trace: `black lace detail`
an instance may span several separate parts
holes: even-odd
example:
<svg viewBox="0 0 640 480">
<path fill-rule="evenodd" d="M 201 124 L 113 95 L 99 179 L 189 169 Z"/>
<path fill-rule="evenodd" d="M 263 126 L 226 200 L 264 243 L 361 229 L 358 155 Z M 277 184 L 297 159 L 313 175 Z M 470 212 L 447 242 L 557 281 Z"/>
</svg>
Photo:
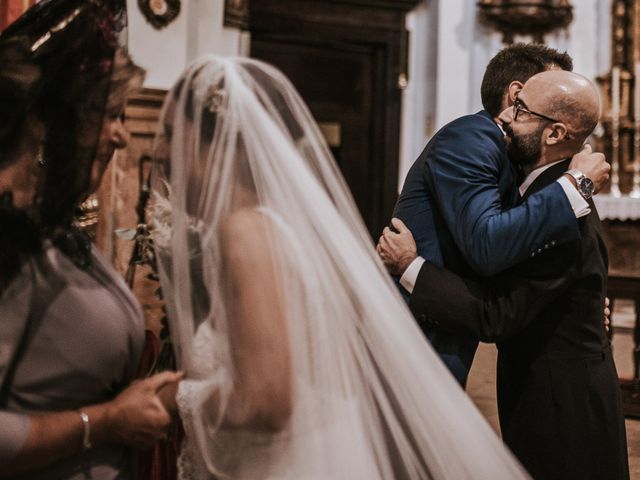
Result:
<svg viewBox="0 0 640 480">
<path fill-rule="evenodd" d="M 44 231 L 26 212 L 15 207 L 13 203 L 13 195 L 11 191 L 0 192 L 0 295 L 19 272 L 25 262 L 34 256 L 41 254 L 43 250 L 43 240 L 48 237 L 53 244 L 79 268 L 86 269 L 91 265 L 91 239 L 87 233 L 72 225 L 65 227 L 57 227 L 51 232 Z"/>
<path fill-rule="evenodd" d="M 39 227 L 26 212 L 16 208 L 13 203 L 13 195 L 11 191 L 0 192 L 0 292 L 4 291 L 6 287 L 17 274 L 26 260 L 42 251 L 42 235 Z"/>
<path fill-rule="evenodd" d="M 71 225 L 65 227 L 57 227 L 50 236 L 52 243 L 80 269 L 87 269 L 91 264 L 91 238 L 86 232 L 75 226 Z"/>
</svg>

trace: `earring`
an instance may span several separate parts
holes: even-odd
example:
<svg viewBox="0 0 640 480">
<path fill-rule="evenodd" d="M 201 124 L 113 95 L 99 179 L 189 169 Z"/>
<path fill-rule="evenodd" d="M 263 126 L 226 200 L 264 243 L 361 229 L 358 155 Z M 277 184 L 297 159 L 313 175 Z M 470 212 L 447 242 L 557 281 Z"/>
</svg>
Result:
<svg viewBox="0 0 640 480">
<path fill-rule="evenodd" d="M 41 146 L 40 148 L 37 155 L 37 164 L 41 167 L 46 167 L 47 165 L 44 156 L 43 149 Z"/>
</svg>

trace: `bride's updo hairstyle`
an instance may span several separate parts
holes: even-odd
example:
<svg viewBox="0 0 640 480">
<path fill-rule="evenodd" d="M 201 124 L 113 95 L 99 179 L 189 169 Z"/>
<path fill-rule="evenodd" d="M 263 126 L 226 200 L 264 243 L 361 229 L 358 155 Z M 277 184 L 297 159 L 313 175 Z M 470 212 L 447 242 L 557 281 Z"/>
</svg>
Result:
<svg viewBox="0 0 640 480">
<path fill-rule="evenodd" d="M 187 162 L 189 166 L 187 175 L 191 177 L 186 208 L 191 215 L 196 215 L 197 204 L 201 196 L 203 184 L 212 180 L 202 175 L 202 167 L 208 162 L 207 157 L 212 154 L 214 141 L 220 141 L 219 122 L 227 107 L 227 94 L 223 80 L 216 85 L 211 85 L 207 79 L 207 75 L 201 68 L 196 70 L 188 83 L 187 77 L 182 77 L 169 93 L 161 118 L 154 156 L 157 165 L 161 164 L 167 178 L 170 178 L 171 166 L 168 156 L 175 123 L 183 119 L 183 141 L 191 147 L 184 152 L 194 160 Z M 237 131 L 234 151 L 234 167 L 236 171 L 235 180 L 248 190 L 255 191 L 255 187 L 247 161 L 245 142 L 242 140 L 246 132 Z M 179 106 L 178 104 L 181 95 L 183 99 Z M 206 92 L 203 100 L 201 92 Z M 211 162 L 215 163 L 214 157 Z"/>
</svg>

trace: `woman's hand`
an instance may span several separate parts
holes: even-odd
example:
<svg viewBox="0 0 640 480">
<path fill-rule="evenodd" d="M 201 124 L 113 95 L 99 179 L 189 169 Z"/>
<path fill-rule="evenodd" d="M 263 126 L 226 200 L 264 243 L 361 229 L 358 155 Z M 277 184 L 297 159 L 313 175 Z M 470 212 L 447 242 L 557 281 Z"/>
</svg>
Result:
<svg viewBox="0 0 640 480">
<path fill-rule="evenodd" d="M 136 381 L 113 400 L 106 405 L 105 419 L 101 423 L 105 428 L 104 435 L 107 442 L 123 444 L 142 449 L 150 447 L 159 440 L 165 438 L 172 419 L 170 413 L 163 403 L 159 393 L 165 389 L 177 389 L 178 382 L 182 379 L 183 374 L 179 372 L 162 372 L 144 380 Z"/>
<path fill-rule="evenodd" d="M 164 407 L 170 414 L 176 414 L 178 410 L 177 402 L 176 401 L 176 397 L 180 381 L 166 383 L 158 392 L 158 396 Z"/>
<path fill-rule="evenodd" d="M 165 372 L 146 379 L 135 382 L 110 402 L 85 407 L 81 409 L 89 417 L 89 440 L 93 447 L 99 447 L 106 444 L 122 444 L 137 448 L 148 448 L 158 440 L 164 438 L 172 418 L 162 403 L 158 394 L 164 387 L 176 386 L 182 378 L 182 373 Z M 0 478 L 37 470 L 48 466 L 61 459 L 70 457 L 81 452 L 85 430 L 79 412 L 74 410 L 36 414 L 29 416 L 30 426 L 28 437 L 14 458 L 0 469 Z M 11 442 L 11 437 L 0 435 L 0 441 Z"/>
</svg>

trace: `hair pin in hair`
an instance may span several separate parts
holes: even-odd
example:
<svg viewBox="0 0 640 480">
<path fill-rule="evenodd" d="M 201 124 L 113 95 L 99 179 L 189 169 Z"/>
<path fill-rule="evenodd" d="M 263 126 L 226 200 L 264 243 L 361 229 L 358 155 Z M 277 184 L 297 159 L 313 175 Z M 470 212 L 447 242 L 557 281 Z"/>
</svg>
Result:
<svg viewBox="0 0 640 480">
<path fill-rule="evenodd" d="M 216 86 L 210 86 L 205 99 L 204 106 L 209 112 L 214 113 L 220 112 L 224 105 L 227 96 L 227 92 L 223 89 Z"/>
<path fill-rule="evenodd" d="M 44 150 L 42 146 L 41 146 L 37 154 L 36 158 L 37 164 L 41 167 L 46 167 L 47 165 L 44 155 Z"/>
</svg>

